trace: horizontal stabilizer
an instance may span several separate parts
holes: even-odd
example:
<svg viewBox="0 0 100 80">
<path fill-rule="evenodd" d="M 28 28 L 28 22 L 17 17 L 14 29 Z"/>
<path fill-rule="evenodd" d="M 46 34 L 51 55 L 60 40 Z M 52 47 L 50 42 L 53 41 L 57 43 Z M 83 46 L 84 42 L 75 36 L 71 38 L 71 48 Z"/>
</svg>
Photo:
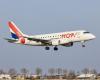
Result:
<svg viewBox="0 0 100 80">
<path fill-rule="evenodd" d="M 11 43 L 17 42 L 19 40 L 7 38 L 3 38 L 6 40 Z"/>
</svg>

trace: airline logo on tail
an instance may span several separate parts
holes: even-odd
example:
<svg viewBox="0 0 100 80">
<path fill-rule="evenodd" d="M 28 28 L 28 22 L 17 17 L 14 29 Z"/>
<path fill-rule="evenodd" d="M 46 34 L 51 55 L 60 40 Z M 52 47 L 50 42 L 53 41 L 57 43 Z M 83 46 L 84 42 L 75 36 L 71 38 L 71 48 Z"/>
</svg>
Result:
<svg viewBox="0 0 100 80">
<path fill-rule="evenodd" d="M 19 40 L 23 45 L 25 42 L 25 38 L 24 40 L 23 34 L 17 27 L 13 22 L 8 22 L 8 25 L 10 29 L 12 38 L 16 39 L 20 39 Z"/>
<path fill-rule="evenodd" d="M 12 38 L 17 39 L 23 37 L 22 34 L 22 33 L 13 22 L 8 22 L 9 27 L 11 32 Z"/>
</svg>

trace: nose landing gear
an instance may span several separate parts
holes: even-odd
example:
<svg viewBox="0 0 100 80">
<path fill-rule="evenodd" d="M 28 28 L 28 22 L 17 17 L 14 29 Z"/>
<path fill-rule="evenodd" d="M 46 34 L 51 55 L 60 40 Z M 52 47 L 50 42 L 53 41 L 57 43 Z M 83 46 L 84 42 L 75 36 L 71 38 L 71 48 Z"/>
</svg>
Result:
<svg viewBox="0 0 100 80">
<path fill-rule="evenodd" d="M 85 47 L 85 45 L 82 45 L 82 47 Z"/>
<path fill-rule="evenodd" d="M 82 47 L 85 47 L 85 43 L 84 45 L 85 41 L 80 42 L 82 43 Z"/>
</svg>

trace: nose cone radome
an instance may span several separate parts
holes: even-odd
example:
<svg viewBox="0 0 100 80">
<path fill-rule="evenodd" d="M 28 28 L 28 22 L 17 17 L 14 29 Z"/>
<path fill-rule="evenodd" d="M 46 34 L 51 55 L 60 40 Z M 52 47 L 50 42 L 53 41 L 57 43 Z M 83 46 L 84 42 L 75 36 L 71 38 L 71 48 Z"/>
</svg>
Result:
<svg viewBox="0 0 100 80">
<path fill-rule="evenodd" d="M 92 34 L 91 37 L 93 40 L 94 38 L 95 40 L 96 36 Z"/>
</svg>

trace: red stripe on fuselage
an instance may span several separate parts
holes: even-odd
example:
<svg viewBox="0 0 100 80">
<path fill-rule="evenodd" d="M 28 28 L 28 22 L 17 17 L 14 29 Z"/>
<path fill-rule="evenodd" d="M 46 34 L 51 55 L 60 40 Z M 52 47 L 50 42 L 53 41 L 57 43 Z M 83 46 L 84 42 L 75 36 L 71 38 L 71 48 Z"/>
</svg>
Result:
<svg viewBox="0 0 100 80">
<path fill-rule="evenodd" d="M 13 32 L 15 32 L 18 37 L 19 38 L 24 37 L 22 35 L 15 26 L 12 22 L 8 22 L 9 27 L 11 28 Z"/>
</svg>

